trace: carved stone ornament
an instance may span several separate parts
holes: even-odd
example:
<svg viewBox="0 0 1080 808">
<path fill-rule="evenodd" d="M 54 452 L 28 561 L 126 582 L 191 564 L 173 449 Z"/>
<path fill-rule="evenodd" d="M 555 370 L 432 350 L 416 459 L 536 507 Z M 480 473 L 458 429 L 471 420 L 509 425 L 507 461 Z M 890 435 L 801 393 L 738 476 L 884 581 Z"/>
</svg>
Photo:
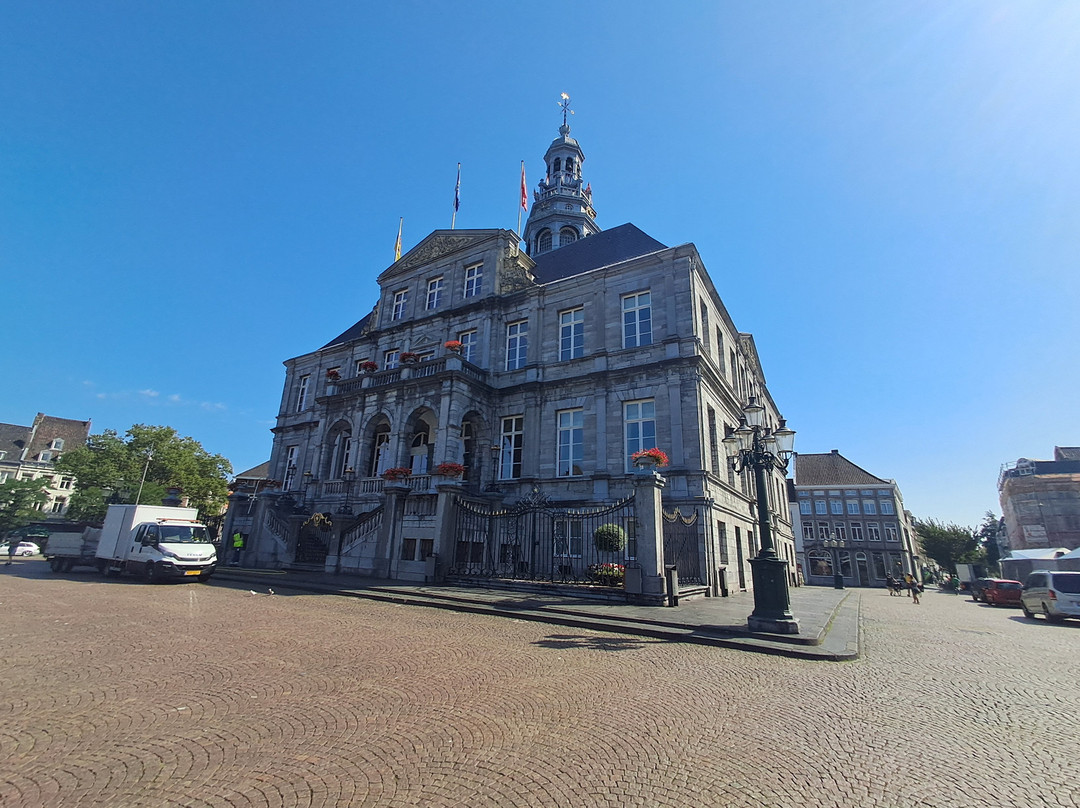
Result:
<svg viewBox="0 0 1080 808">
<path fill-rule="evenodd" d="M 531 275 L 524 267 L 519 264 L 508 264 L 504 266 L 499 278 L 499 294 L 506 294 L 534 286 L 535 283 Z"/>
<path fill-rule="evenodd" d="M 430 262 L 440 257 L 454 252 L 464 247 L 472 240 L 467 236 L 437 236 L 416 248 L 404 259 L 400 261 L 392 268 L 396 271 L 407 270 Z"/>
</svg>

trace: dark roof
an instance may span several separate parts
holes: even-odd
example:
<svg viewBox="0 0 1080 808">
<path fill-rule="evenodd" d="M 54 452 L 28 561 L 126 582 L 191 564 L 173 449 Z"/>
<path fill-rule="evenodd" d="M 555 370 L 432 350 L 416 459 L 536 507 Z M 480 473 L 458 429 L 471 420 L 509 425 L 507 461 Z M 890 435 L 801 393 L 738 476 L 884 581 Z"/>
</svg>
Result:
<svg viewBox="0 0 1080 808">
<path fill-rule="evenodd" d="M 357 339 L 362 336 L 363 332 L 371 318 L 372 314 L 370 313 L 356 323 L 347 330 L 327 343 L 321 348 L 326 348 L 335 345 Z"/>
<path fill-rule="evenodd" d="M 246 471 L 238 473 L 234 477 L 235 480 L 249 479 L 260 480 L 269 479 L 269 471 L 270 461 L 267 461 Z"/>
<path fill-rule="evenodd" d="M 5 452 L 4 461 L 20 461 L 22 451 L 28 444 L 32 431 L 31 427 L 0 423 L 0 452 Z"/>
<path fill-rule="evenodd" d="M 69 451 L 85 444 L 90 432 L 91 422 L 60 418 L 38 413 L 33 428 L 34 433 L 28 454 L 28 458 L 35 457 L 42 451 L 48 449 L 52 441 L 58 438 L 63 440 L 63 451 Z"/>
<path fill-rule="evenodd" d="M 795 465 L 795 486 L 853 486 L 891 484 L 889 480 L 882 479 L 866 471 L 840 455 L 836 449 L 826 454 L 797 454 Z"/>
<path fill-rule="evenodd" d="M 573 243 L 533 257 L 535 264 L 534 274 L 537 282 L 546 283 L 566 278 L 665 249 L 665 245 L 649 236 L 632 224 L 627 223 L 578 240 Z"/>
<path fill-rule="evenodd" d="M 1054 454 L 1054 459 L 1058 461 L 1080 461 L 1080 447 L 1055 447 Z"/>
</svg>

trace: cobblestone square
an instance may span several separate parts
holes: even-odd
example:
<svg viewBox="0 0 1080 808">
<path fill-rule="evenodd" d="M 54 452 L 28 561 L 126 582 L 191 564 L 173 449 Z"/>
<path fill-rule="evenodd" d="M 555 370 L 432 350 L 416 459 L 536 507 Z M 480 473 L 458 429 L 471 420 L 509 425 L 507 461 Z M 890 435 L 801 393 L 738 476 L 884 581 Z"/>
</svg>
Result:
<svg viewBox="0 0 1080 808">
<path fill-rule="evenodd" d="M 0 806 L 689 806 L 1076 806 L 1080 761 L 1080 622 L 1055 625 L 929 590 L 919 606 L 876 589 L 862 591 L 863 657 L 854 663 L 812 662 L 718 648 L 569 629 L 509 619 L 319 595 L 271 595 L 215 583 L 154 586 L 82 572 L 51 578 L 43 561 L 13 564 L 0 578 L 4 698 L 0 713 Z"/>
</svg>

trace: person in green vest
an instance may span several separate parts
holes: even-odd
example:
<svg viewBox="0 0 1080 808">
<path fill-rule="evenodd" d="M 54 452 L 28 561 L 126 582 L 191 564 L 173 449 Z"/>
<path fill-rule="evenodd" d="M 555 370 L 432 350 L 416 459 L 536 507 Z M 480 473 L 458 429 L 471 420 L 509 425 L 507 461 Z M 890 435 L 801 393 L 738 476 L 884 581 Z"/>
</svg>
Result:
<svg viewBox="0 0 1080 808">
<path fill-rule="evenodd" d="M 240 561 L 241 552 L 244 545 L 243 534 L 239 531 L 235 531 L 232 537 L 232 546 L 234 554 L 231 564 L 233 566 L 238 566 Z"/>
</svg>

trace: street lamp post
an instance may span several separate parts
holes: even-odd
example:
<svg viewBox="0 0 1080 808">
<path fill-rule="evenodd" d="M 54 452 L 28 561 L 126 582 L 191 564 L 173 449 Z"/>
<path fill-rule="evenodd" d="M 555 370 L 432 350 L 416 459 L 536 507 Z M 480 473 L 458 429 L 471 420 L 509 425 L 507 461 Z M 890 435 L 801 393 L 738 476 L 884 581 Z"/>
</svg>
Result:
<svg viewBox="0 0 1080 808">
<path fill-rule="evenodd" d="M 841 590 L 845 588 L 844 584 L 843 575 L 840 564 L 840 549 L 846 546 L 845 540 L 837 539 L 835 533 L 831 533 L 829 538 L 823 542 L 824 546 L 832 551 L 833 555 L 834 564 L 833 568 L 834 572 L 834 588 Z"/>
<path fill-rule="evenodd" d="M 490 446 L 490 450 L 492 458 L 492 479 L 491 484 L 488 490 L 493 492 L 497 491 L 498 471 L 501 448 L 498 444 L 494 444 Z"/>
<path fill-rule="evenodd" d="M 760 541 L 759 554 L 751 560 L 755 609 L 748 619 L 750 630 L 790 634 L 798 633 L 799 626 L 790 609 L 788 562 L 777 554 L 774 545 L 768 494 L 768 472 L 775 468 L 785 472 L 792 455 L 795 432 L 787 427 L 784 418 L 777 429 L 768 432 L 764 424 L 764 407 L 756 403 L 752 395 L 743 410 L 743 418 L 738 428 L 723 440 L 731 469 L 739 474 L 751 468 L 755 479 L 757 513 Z"/>
</svg>

